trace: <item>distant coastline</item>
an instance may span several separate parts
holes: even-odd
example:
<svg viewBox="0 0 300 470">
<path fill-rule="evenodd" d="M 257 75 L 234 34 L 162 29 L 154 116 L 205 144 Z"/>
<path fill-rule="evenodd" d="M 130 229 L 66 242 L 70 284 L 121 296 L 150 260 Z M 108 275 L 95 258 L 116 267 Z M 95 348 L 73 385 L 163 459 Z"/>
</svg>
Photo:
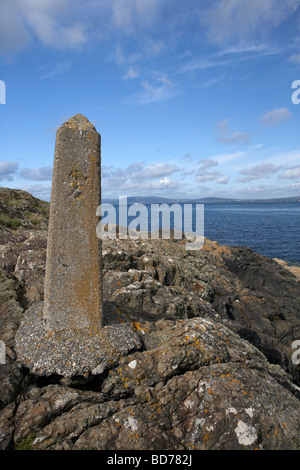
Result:
<svg viewBox="0 0 300 470">
<path fill-rule="evenodd" d="M 254 203 L 283 202 L 300 202 L 300 194 L 299 196 L 282 198 L 258 199 L 237 199 L 212 197 L 202 198 L 189 199 L 185 198 L 167 198 L 155 196 L 133 196 L 127 197 L 127 203 L 130 204 L 138 203 L 143 204 L 161 204 L 165 203 L 170 204 L 174 203 L 187 204 L 202 204 L 217 204 L 250 203 Z M 102 203 L 118 204 L 118 199 L 108 198 L 102 198 Z"/>
</svg>

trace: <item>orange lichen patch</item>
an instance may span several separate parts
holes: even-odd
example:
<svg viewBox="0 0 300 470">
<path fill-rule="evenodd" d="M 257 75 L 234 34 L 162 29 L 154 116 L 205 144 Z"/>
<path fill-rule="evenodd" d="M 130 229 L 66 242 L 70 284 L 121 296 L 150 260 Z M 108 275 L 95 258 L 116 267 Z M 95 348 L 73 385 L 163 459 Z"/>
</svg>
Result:
<svg viewBox="0 0 300 470">
<path fill-rule="evenodd" d="M 128 383 L 127 383 L 129 379 L 128 377 L 124 377 L 123 375 L 122 368 L 118 368 L 118 370 L 119 376 L 125 389 L 129 388 L 128 387 Z"/>
<path fill-rule="evenodd" d="M 147 332 L 147 329 L 138 322 L 137 322 L 133 320 L 132 322 L 134 326 L 135 329 L 139 331 L 143 331 Z"/>
<path fill-rule="evenodd" d="M 155 419 L 157 419 L 160 417 L 158 416 L 162 411 L 162 410 L 159 404 L 155 402 L 149 405 L 152 410 L 150 416 Z"/>
<path fill-rule="evenodd" d="M 213 248 L 207 245 L 203 245 L 202 250 L 208 251 L 208 252 L 213 250 Z"/>
<path fill-rule="evenodd" d="M 133 326 L 135 330 L 140 331 L 148 332 L 146 331 L 148 331 L 147 327 L 142 324 L 138 321 L 131 317 L 130 315 L 126 314 L 125 315 L 125 316 L 129 323 Z M 122 321 L 122 323 L 127 323 L 124 321 Z M 121 314 L 121 310 L 120 308 L 120 312 Z"/>
</svg>

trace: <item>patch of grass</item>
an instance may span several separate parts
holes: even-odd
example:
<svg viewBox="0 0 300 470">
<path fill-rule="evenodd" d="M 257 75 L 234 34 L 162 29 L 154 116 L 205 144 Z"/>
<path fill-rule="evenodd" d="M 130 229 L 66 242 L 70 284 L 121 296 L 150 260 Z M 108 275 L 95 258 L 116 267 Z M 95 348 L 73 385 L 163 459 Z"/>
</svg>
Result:
<svg viewBox="0 0 300 470">
<path fill-rule="evenodd" d="M 31 433 L 16 443 L 14 447 L 14 450 L 31 450 L 32 446 L 33 443 L 35 438 L 35 434 L 33 433 Z"/>
<path fill-rule="evenodd" d="M 4 214 L 0 214 L 0 225 L 1 225 L 5 227 L 13 229 L 17 229 L 20 226 L 22 222 L 20 219 L 16 218 L 12 218 Z"/>
<path fill-rule="evenodd" d="M 40 228 L 41 222 L 41 217 L 37 214 L 30 212 L 26 212 L 25 211 L 24 216 L 29 219 L 29 221 L 33 224 L 35 228 Z"/>
</svg>

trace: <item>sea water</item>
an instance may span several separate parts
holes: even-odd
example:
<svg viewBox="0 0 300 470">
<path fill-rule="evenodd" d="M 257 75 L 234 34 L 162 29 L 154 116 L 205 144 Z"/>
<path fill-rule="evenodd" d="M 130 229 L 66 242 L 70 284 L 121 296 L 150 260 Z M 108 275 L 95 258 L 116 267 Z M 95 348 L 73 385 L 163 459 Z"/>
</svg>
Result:
<svg viewBox="0 0 300 470">
<path fill-rule="evenodd" d="M 272 258 L 278 258 L 286 261 L 290 264 L 296 265 L 300 265 L 300 202 L 236 202 L 232 203 L 210 203 L 204 204 L 204 236 L 209 239 L 218 242 L 222 245 L 237 246 L 245 246 L 249 247 L 256 252 Z M 196 204 L 189 205 L 193 218 L 193 232 L 195 228 L 195 222 Z M 148 228 L 151 232 L 151 204 L 145 204 L 148 210 L 149 216 L 148 220 L 149 222 Z M 133 217 L 128 217 L 128 224 L 135 218 Z M 171 229 L 172 227 L 172 215 L 171 217 Z M 184 213 L 182 202 L 182 212 Z"/>
</svg>

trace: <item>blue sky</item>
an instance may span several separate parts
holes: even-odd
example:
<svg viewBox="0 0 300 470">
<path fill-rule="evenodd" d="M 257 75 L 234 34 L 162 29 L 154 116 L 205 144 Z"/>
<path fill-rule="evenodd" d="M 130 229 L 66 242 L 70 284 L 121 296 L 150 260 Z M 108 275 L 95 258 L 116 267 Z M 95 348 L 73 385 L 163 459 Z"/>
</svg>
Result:
<svg viewBox="0 0 300 470">
<path fill-rule="evenodd" d="M 210 197 L 261 198 L 300 196 L 300 142 L 299 137 L 300 105 L 292 102 L 293 82 L 300 79 L 300 0 L 108 0 L 0 0 L 0 79 L 6 85 L 6 100 L 0 107 L 0 186 L 27 190 L 40 199 L 50 200 L 50 193 L 56 129 L 67 119 L 77 113 L 82 113 L 95 125 L 102 137 L 102 197 L 149 195 L 179 198 Z M 3 83 L 0 98 L 3 102 Z"/>
</svg>

